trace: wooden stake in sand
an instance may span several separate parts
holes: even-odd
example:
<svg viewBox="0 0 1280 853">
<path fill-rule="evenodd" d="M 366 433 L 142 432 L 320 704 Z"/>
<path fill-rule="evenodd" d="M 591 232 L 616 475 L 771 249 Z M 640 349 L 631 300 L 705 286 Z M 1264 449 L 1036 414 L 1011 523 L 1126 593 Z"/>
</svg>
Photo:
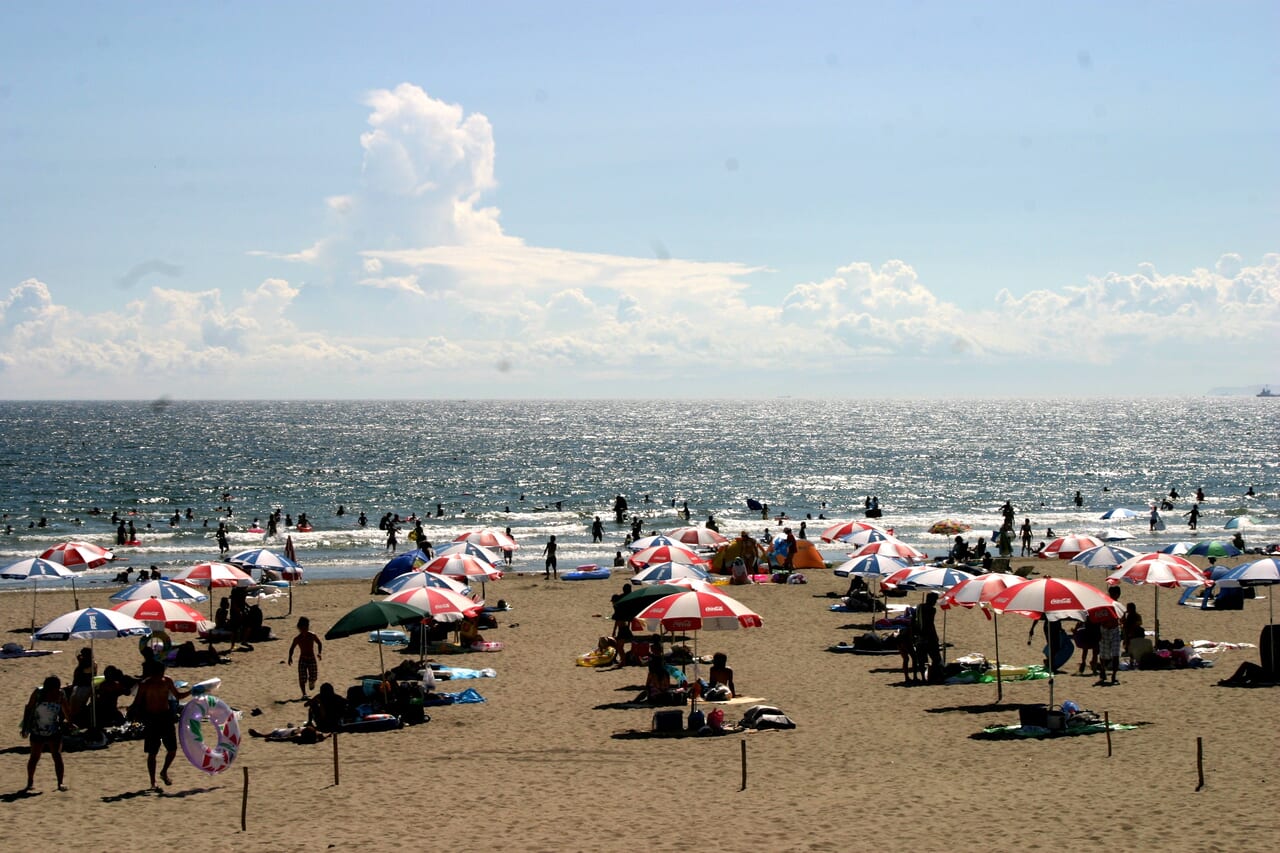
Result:
<svg viewBox="0 0 1280 853">
<path fill-rule="evenodd" d="M 1112 757 L 1112 747 L 1111 730 L 1109 718 L 1109 712 L 1104 712 L 1104 722 L 1107 747 L 1107 756 Z"/>
<path fill-rule="evenodd" d="M 1196 740 L 1196 759 L 1198 778 L 1198 783 L 1195 789 L 1198 793 L 1205 785 L 1203 765 L 1203 738 L 1198 736 Z"/>
<path fill-rule="evenodd" d="M 246 831 L 247 815 L 247 805 L 249 790 L 249 770 L 247 766 L 243 768 L 243 780 L 242 803 L 240 822 L 242 832 Z"/>
<path fill-rule="evenodd" d="M 745 738 L 740 741 L 741 751 L 741 791 L 747 790 L 747 746 Z"/>
<path fill-rule="evenodd" d="M 333 764 L 334 786 L 338 786 L 340 783 L 338 737 L 336 731 L 332 736 L 333 752 Z"/>
</svg>

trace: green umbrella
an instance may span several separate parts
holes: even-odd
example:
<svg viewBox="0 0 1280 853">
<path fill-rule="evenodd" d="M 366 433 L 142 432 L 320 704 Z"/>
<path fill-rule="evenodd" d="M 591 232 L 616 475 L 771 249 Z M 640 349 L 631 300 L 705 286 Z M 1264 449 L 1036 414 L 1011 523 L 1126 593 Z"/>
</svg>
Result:
<svg viewBox="0 0 1280 853">
<path fill-rule="evenodd" d="M 420 608 L 405 604 L 383 600 L 375 600 L 353 609 L 338 620 L 325 634 L 325 638 L 330 640 L 387 628 L 391 626 L 425 618 L 430 614 Z M 380 665 L 379 674 L 384 673 L 382 643 L 378 643 Z"/>
<path fill-rule="evenodd" d="M 687 588 L 679 586 L 666 584 L 659 584 L 637 588 L 614 601 L 614 619 L 632 620 L 644 609 L 658 599 L 675 594 L 687 592 Z"/>
</svg>

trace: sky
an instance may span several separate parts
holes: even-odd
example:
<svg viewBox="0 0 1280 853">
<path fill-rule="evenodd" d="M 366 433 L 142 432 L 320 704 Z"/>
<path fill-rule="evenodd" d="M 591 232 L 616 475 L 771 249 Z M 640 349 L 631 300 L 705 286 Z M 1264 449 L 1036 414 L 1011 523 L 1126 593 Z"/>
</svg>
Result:
<svg viewBox="0 0 1280 853">
<path fill-rule="evenodd" d="M 614 4 L 594 2 L 142 3 L 0 3 L 0 399 L 558 398 L 869 398 L 1187 396 L 1280 383 L 1280 53 L 1280 3 L 855 2 Z"/>
</svg>

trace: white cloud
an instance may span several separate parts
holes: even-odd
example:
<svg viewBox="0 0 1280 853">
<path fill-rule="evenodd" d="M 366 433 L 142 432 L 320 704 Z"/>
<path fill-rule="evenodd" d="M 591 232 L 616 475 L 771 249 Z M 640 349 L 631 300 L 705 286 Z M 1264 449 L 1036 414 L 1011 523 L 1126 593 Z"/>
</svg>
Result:
<svg viewBox="0 0 1280 853">
<path fill-rule="evenodd" d="M 498 395 L 670 395 L 677 386 L 735 394 L 866 392 L 877 385 L 904 395 L 947 387 L 929 384 L 937 374 L 972 376 L 973 390 L 1007 375 L 1009 364 L 1035 364 L 1069 374 L 1122 367 L 1155 374 L 1168 366 L 1160 355 L 1212 334 L 1212 345 L 1274 365 L 1266 345 L 1280 328 L 1280 254 L 1254 262 L 1226 253 L 1210 268 L 1166 274 L 1149 265 L 1015 294 L 1002 289 L 983 310 L 965 310 L 942 299 L 906 260 L 852 261 L 821 280 L 794 284 L 781 300 L 761 297 L 750 281 L 765 268 L 736 262 L 621 256 L 530 245 L 502 230 L 500 211 L 482 200 L 497 189 L 495 143 L 489 119 L 405 84 L 368 94 L 361 184 L 347 193 L 324 198 L 329 231 L 300 251 L 250 253 L 323 269 L 326 287 L 317 290 L 272 277 L 247 290 L 152 288 L 118 310 L 88 316 L 58 303 L 51 288 L 35 278 L 21 282 L 0 299 L 0 374 L 41 376 L 50 394 L 87 396 L 120 394 L 122 385 L 102 381 L 127 374 L 142 395 L 160 388 L 195 388 L 193 395 L 253 396 L 261 393 L 260 377 L 288 367 L 295 396 L 474 395 L 477 386 Z"/>
</svg>

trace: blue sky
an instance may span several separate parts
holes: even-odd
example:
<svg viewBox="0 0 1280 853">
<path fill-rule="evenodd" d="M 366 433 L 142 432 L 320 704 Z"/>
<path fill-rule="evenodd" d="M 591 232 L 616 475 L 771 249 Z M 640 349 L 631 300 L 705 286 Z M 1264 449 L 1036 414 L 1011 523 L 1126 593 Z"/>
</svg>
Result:
<svg viewBox="0 0 1280 853">
<path fill-rule="evenodd" d="M 1182 395 L 1280 380 L 1273 345 L 1280 321 L 1280 61 L 1273 50 L 1280 12 L 1275 3 L 1026 4 L 990 3 L 611 4 L 554 2 L 455 4 L 7 4 L 0 8 L 0 383 L 0 397 L 477 397 Z"/>
</svg>

